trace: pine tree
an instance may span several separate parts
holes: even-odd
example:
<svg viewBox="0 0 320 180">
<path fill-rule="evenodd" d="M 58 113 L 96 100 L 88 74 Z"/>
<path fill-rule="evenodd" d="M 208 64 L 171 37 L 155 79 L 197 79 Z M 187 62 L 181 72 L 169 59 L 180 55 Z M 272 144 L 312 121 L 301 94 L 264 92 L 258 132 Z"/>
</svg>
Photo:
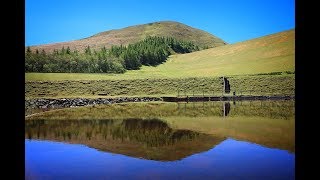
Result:
<svg viewBox="0 0 320 180">
<path fill-rule="evenodd" d="M 69 45 L 66 50 L 66 54 L 70 54 L 71 53 Z"/>
<path fill-rule="evenodd" d="M 33 53 L 32 52 L 30 47 L 28 45 L 26 53 L 29 54 Z"/>
<path fill-rule="evenodd" d="M 85 50 L 85 54 L 91 55 L 91 50 L 89 44 Z"/>
</svg>

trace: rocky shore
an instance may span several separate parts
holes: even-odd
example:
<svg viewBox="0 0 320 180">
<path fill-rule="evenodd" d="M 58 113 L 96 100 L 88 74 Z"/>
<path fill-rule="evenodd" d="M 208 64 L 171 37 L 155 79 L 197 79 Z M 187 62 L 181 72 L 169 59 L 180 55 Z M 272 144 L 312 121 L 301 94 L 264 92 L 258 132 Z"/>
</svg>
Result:
<svg viewBox="0 0 320 180">
<path fill-rule="evenodd" d="M 71 98 L 51 99 L 47 99 L 43 98 L 39 99 L 35 99 L 25 100 L 25 109 L 46 109 L 65 108 L 70 107 L 87 106 L 101 104 L 109 104 L 127 102 L 143 102 L 158 101 L 162 101 L 162 99 L 161 98 L 153 97 L 119 97 L 117 98 L 99 98 L 95 99 L 79 98 Z"/>
<path fill-rule="evenodd" d="M 209 101 L 233 101 L 250 100 L 248 101 L 257 100 L 286 100 L 295 99 L 295 96 L 231 96 L 229 97 L 160 97 L 162 98 L 156 97 L 127 97 L 105 98 L 90 99 L 88 98 L 69 98 L 51 99 L 45 98 L 33 99 L 25 100 L 25 114 L 26 116 L 37 113 L 50 110 L 57 109 L 73 107 L 88 106 L 92 106 L 102 104 L 111 104 L 127 102 L 146 102 L 155 101 L 176 102 Z"/>
</svg>

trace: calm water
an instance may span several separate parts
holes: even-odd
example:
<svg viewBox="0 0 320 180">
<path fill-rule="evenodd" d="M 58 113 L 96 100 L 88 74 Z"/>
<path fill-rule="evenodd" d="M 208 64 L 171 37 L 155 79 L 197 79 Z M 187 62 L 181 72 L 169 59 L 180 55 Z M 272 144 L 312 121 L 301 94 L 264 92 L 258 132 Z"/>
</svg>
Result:
<svg viewBox="0 0 320 180">
<path fill-rule="evenodd" d="M 272 102 L 230 102 L 182 103 L 140 103 L 136 104 L 75 108 L 46 113 L 26 120 L 25 141 L 26 179 L 269 179 L 294 179 L 295 163 L 294 122 L 294 101 L 282 101 Z"/>
</svg>

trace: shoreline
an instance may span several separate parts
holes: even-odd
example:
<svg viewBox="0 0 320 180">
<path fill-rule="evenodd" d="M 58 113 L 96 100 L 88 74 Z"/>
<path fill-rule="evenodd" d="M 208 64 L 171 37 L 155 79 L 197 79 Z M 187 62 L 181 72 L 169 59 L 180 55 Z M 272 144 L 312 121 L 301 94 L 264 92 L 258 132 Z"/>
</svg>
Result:
<svg viewBox="0 0 320 180">
<path fill-rule="evenodd" d="M 126 97 L 104 98 L 98 98 L 94 99 L 86 98 L 58 98 L 54 99 L 50 98 L 26 99 L 25 102 L 25 117 L 29 117 L 29 116 L 47 111 L 56 110 L 64 108 L 68 108 L 86 106 L 92 106 L 102 104 L 113 104 L 131 102 L 191 102 L 214 101 L 254 101 L 258 100 L 262 101 L 267 100 L 294 100 L 296 96 L 217 96 L 213 97 L 207 96 L 193 96 L 189 97 Z"/>
<path fill-rule="evenodd" d="M 58 98 L 56 99 L 48 98 L 28 99 L 30 100 L 25 99 L 25 110 L 36 109 L 42 109 L 45 111 L 46 109 L 50 109 L 67 108 L 73 107 L 88 106 L 102 104 L 111 104 L 127 102 L 143 102 L 158 101 L 162 101 L 162 98 L 156 97 L 118 97 L 116 98 L 98 98 L 94 99 L 84 98 Z"/>
</svg>

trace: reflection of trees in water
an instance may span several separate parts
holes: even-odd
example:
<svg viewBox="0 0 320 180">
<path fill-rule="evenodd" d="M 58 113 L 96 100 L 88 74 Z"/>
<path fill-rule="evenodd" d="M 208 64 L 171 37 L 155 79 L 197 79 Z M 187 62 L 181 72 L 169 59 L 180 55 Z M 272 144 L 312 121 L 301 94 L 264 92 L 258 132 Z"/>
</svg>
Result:
<svg viewBox="0 0 320 180">
<path fill-rule="evenodd" d="M 156 146 L 169 145 L 181 140 L 191 140 L 196 137 L 199 133 L 194 132 L 189 130 L 174 130 L 169 127 L 166 123 L 160 120 L 156 119 L 145 120 L 135 119 L 129 119 L 122 122 L 122 126 L 120 126 L 124 128 L 119 128 L 121 132 L 121 138 L 124 134 L 125 137 L 139 142 L 143 142 L 150 146 Z"/>
<path fill-rule="evenodd" d="M 25 138 L 38 138 L 34 135 L 40 134 L 39 140 L 40 139 L 55 141 L 63 141 L 69 143 L 84 144 L 91 147 L 104 151 L 127 155 L 129 156 L 155 160 L 168 161 L 178 160 L 191 155 L 195 153 L 199 153 L 210 149 L 224 140 L 224 137 L 217 137 L 210 135 L 195 132 L 188 130 L 178 130 L 170 128 L 167 123 L 157 119 L 128 119 L 124 120 L 40 120 L 28 120 L 25 124 Z M 43 131 L 46 131 L 46 139 L 43 135 Z"/>
<path fill-rule="evenodd" d="M 61 121 L 43 120 L 34 120 L 26 121 L 25 126 L 26 138 L 30 139 L 34 138 L 41 139 L 61 140 L 65 141 L 79 139 L 93 140 L 96 138 L 101 138 L 105 139 L 110 138 L 124 141 L 137 142 L 142 143 L 148 146 L 158 146 L 171 145 L 179 141 L 185 141 L 192 140 L 200 134 L 189 130 L 175 130 L 169 127 L 168 124 L 158 119 L 150 119 L 146 120 L 138 119 L 127 119 L 125 120 L 65 120 Z"/>
</svg>

